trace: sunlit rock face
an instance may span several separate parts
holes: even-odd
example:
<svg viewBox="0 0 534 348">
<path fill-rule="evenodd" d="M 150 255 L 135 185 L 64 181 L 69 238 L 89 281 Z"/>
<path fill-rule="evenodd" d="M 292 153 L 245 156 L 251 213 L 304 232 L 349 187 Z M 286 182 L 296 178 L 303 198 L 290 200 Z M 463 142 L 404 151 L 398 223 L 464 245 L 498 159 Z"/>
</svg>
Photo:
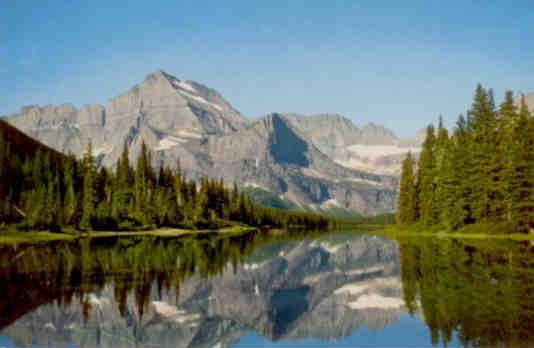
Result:
<svg viewBox="0 0 534 348">
<path fill-rule="evenodd" d="M 525 101 L 531 113 L 534 113 L 534 92 L 532 92 L 525 95 L 524 94 Z"/>
<path fill-rule="evenodd" d="M 369 123 L 360 128 L 356 127 L 349 119 L 337 114 L 322 114 L 307 116 L 292 113 L 285 115 L 295 127 L 305 134 L 320 150 L 331 158 L 338 164 L 347 168 L 379 174 L 396 176 L 400 175 L 401 164 L 407 153 L 410 152 L 415 155 L 419 154 L 422 141 L 420 137 L 414 139 L 404 140 L 400 139 L 390 130 L 380 125 Z"/>
<path fill-rule="evenodd" d="M 136 285 L 137 290 L 149 294 L 146 301 L 140 304 L 132 293 L 128 295 L 122 309 L 118 299 L 121 291 L 117 284 L 105 284 L 101 290 L 85 294 L 83 301 L 75 296 L 70 304 L 46 304 L 23 316 L 3 330 L 2 334 L 9 336 L 22 346 L 38 345 L 59 347 L 74 343 L 86 347 L 133 347 L 143 346 L 174 347 L 228 347 L 248 331 L 252 330 L 265 337 L 275 340 L 289 338 L 341 338 L 363 325 L 373 328 L 383 327 L 405 312 L 395 242 L 371 236 L 359 236 L 338 240 L 332 238 L 279 244 L 270 244 L 257 250 L 234 269 L 229 263 L 221 273 L 207 279 L 195 274 L 181 282 L 178 293 L 174 287 L 158 289 L 157 283 Z"/>
<path fill-rule="evenodd" d="M 233 108 L 217 91 L 192 81 L 183 80 L 162 71 L 157 71 L 126 92 L 111 99 L 107 106 L 89 105 L 77 108 L 72 105 L 23 107 L 20 113 L 6 118 L 8 122 L 47 145 L 66 153 L 70 152 L 79 157 L 86 151 L 88 141 L 92 140 L 93 152 L 99 164 L 114 168 L 125 146 L 129 151 L 130 159 L 137 159 L 143 141 L 152 153 L 153 165 L 157 167 L 163 163 L 175 168 L 178 162 L 188 178 L 198 179 L 203 176 L 222 178 L 229 184 L 236 183 L 268 192 L 273 198 L 305 210 L 347 212 L 369 215 L 394 211 L 400 160 L 410 148 L 384 127 L 371 124 L 359 129 L 347 119 L 337 115 L 304 116 L 274 113 L 266 115 L 255 121 L 250 121 Z M 354 150 L 355 143 L 366 148 Z"/>
</svg>

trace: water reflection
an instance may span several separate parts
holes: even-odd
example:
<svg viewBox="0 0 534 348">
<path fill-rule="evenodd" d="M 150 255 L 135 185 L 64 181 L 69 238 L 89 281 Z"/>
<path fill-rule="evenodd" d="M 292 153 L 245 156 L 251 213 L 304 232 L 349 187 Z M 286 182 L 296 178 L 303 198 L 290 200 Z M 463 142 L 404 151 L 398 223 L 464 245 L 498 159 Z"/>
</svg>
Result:
<svg viewBox="0 0 534 348">
<path fill-rule="evenodd" d="M 467 240 L 424 238 L 416 239 L 412 238 L 399 240 L 402 268 L 402 278 L 405 298 L 407 306 L 411 312 L 417 312 L 417 303 L 420 299 L 422 314 L 431 333 L 432 343 L 436 344 L 441 341 L 445 346 L 456 333 L 463 346 L 513 347 L 520 346 L 534 346 L 534 246 L 529 242 L 517 242 L 502 240 Z"/>
<path fill-rule="evenodd" d="M 300 235 L 284 236 L 257 234 L 227 237 L 208 236 L 197 238 L 109 238 L 20 247 L 2 247 L 0 253 L 0 334 L 14 341 L 17 346 L 68 347 L 229 347 L 252 333 L 271 342 L 297 342 L 303 339 L 314 339 L 313 345 L 332 345 L 367 329 L 377 330 L 385 336 L 392 335 L 390 329 L 402 324 L 415 332 L 423 326 L 428 326 L 424 344 L 462 343 L 469 346 L 530 345 L 534 343 L 529 334 L 534 329 L 532 247 L 529 243 L 506 242 L 461 241 L 449 239 L 402 239 L 398 241 L 365 234 L 336 234 L 314 237 Z M 412 345 L 417 343 L 405 329 L 404 341 L 390 341 L 389 345 Z"/>
</svg>

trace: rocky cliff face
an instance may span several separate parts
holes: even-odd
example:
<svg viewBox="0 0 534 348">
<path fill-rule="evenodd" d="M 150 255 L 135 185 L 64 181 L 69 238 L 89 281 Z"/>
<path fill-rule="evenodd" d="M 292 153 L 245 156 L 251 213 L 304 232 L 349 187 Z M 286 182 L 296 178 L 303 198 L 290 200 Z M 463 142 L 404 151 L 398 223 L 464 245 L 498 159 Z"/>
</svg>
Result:
<svg viewBox="0 0 534 348">
<path fill-rule="evenodd" d="M 525 95 L 524 95 L 526 103 L 528 107 L 532 114 L 533 112 L 534 114 L 534 92 L 532 92 Z"/>
<path fill-rule="evenodd" d="M 420 150 L 421 140 L 402 140 L 395 136 L 392 131 L 382 126 L 371 123 L 365 125 L 361 128 L 356 127 L 351 121 L 342 116 L 334 114 L 323 114 L 308 116 L 293 114 L 285 115 L 296 128 L 303 132 L 320 150 L 331 158 L 337 163 L 348 168 L 380 174 L 396 176 L 400 175 L 401 163 L 408 151 L 417 154 Z"/>
<path fill-rule="evenodd" d="M 153 154 L 155 167 L 164 162 L 174 167 L 178 160 L 187 175 L 194 178 L 202 176 L 222 177 L 228 182 L 260 188 L 305 209 L 317 210 L 334 208 L 364 214 L 371 214 L 394 211 L 397 180 L 401 159 L 410 148 L 387 129 L 371 124 L 359 129 L 347 119 L 337 115 L 322 115 L 310 116 L 274 114 L 268 115 L 255 122 L 248 121 L 215 91 L 195 82 L 179 79 L 162 71 L 147 75 L 145 80 L 127 92 L 112 99 L 107 106 L 88 105 L 78 109 L 72 105 L 24 107 L 19 114 L 6 118 L 12 124 L 43 143 L 63 152 L 71 152 L 79 156 L 84 152 L 90 138 L 99 164 L 114 167 L 125 145 L 129 148 L 131 158 L 137 158 L 141 143 L 145 142 Z M 417 151 L 415 144 L 412 150 Z"/>
<path fill-rule="evenodd" d="M 384 327 L 406 311 L 404 304 L 397 260 L 397 246 L 393 241 L 367 235 L 338 240 L 326 239 L 269 245 L 251 255 L 248 260 L 234 270 L 230 265 L 219 275 L 207 280 L 195 275 L 181 283 L 179 295 L 175 290 L 158 289 L 155 285 L 148 289 L 150 296 L 149 304 L 142 311 L 132 294 L 128 298 L 124 315 L 120 314 L 113 284 L 106 285 L 101 292 L 90 294 L 86 321 L 84 321 L 84 308 L 76 298 L 71 304 L 50 304 L 42 306 L 21 318 L 1 332 L 10 337 L 21 346 L 67 346 L 73 343 L 86 347 L 227 347 L 251 330 L 272 340 L 314 338 L 331 339 L 342 338 L 363 325 L 373 328 Z"/>
</svg>

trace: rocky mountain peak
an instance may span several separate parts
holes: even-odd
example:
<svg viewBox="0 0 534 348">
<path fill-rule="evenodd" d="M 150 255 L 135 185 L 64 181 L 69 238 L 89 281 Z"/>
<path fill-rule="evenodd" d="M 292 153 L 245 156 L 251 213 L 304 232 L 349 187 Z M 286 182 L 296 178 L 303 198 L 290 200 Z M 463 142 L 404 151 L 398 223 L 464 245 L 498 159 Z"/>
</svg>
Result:
<svg viewBox="0 0 534 348">
<path fill-rule="evenodd" d="M 348 146 L 363 141 L 362 132 L 349 119 L 334 113 L 307 115 L 272 113 L 251 123 L 236 110 L 215 90 L 196 82 L 179 78 L 160 69 L 147 75 L 145 79 L 125 92 L 111 99 L 105 107 L 98 105 L 86 105 L 78 109 L 71 104 L 26 107 L 19 113 L 8 118 L 8 122 L 56 150 L 81 156 L 87 148 L 87 141 L 91 139 L 97 163 L 113 168 L 121 155 L 124 145 L 128 146 L 131 160 L 137 158 L 143 141 L 153 154 L 154 166 L 163 162 L 175 166 L 178 158 L 186 176 L 191 178 L 210 177 L 222 178 L 229 183 L 236 182 L 243 186 L 252 186 L 267 191 L 279 199 L 288 200 L 304 209 L 317 209 L 325 204 L 366 214 L 393 210 L 395 199 L 394 194 L 395 178 L 375 175 L 373 171 L 348 157 L 335 157 L 347 153 Z M 376 126 L 371 133 L 374 138 L 386 133 Z"/>
<path fill-rule="evenodd" d="M 362 137 L 361 142 L 363 144 L 367 144 L 371 145 L 378 144 L 383 144 L 388 141 L 391 144 L 396 144 L 399 140 L 394 134 L 391 130 L 381 125 L 376 124 L 371 122 L 363 126 L 361 130 Z"/>
</svg>

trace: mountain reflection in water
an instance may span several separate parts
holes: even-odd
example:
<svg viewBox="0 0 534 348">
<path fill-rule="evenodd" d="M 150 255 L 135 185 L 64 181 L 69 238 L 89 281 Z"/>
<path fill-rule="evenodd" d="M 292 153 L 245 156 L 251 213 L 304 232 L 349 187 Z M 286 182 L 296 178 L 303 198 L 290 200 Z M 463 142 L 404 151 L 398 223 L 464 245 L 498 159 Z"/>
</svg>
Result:
<svg viewBox="0 0 534 348">
<path fill-rule="evenodd" d="M 0 248 L 0 345 L 49 347 L 226 347 L 256 343 L 263 345 L 285 342 L 285 347 L 302 341 L 317 346 L 343 344 L 370 344 L 359 340 L 357 335 L 370 331 L 393 337 L 393 328 L 402 327 L 402 341 L 381 340 L 382 345 L 413 345 L 518 346 L 533 345 L 534 319 L 534 248 L 527 242 L 416 238 L 396 240 L 358 233 L 277 236 L 255 233 L 239 236 L 213 236 L 178 238 L 124 237 L 87 240 L 39 245 Z M 425 332 L 424 342 L 415 339 Z"/>
</svg>

